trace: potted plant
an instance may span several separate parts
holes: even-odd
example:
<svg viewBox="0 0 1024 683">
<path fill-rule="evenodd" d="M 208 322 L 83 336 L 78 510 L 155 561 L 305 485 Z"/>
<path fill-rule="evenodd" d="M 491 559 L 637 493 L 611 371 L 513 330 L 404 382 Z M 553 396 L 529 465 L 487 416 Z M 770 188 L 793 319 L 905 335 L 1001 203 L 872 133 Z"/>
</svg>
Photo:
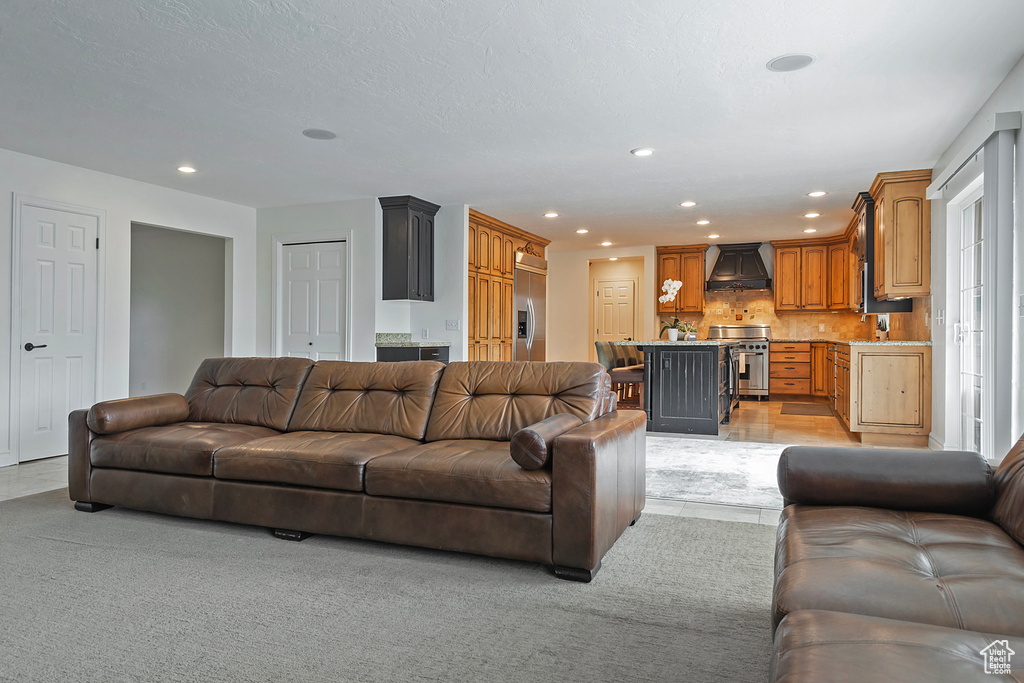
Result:
<svg viewBox="0 0 1024 683">
<path fill-rule="evenodd" d="M 678 306 L 676 306 L 676 310 L 671 323 L 664 324 L 661 330 L 661 335 L 668 331 L 668 341 L 677 341 L 681 332 L 686 340 L 696 340 L 696 327 L 689 321 L 681 321 L 678 317 Z M 664 293 L 658 300 L 662 303 L 676 302 L 676 298 L 679 291 L 682 286 L 682 282 L 678 280 L 666 279 L 661 288 Z"/>
</svg>

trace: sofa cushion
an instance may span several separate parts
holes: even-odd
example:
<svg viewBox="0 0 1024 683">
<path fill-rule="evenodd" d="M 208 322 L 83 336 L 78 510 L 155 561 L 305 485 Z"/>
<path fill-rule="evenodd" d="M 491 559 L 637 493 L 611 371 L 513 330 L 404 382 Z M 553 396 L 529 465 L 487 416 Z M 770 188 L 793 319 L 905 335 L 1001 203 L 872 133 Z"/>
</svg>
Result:
<svg viewBox="0 0 1024 683">
<path fill-rule="evenodd" d="M 313 367 L 304 383 L 293 415 L 288 427 L 288 431 L 307 431 L 360 432 L 401 436 L 418 440 L 423 438 L 431 406 L 444 365 L 438 362 L 383 362 L 373 363 L 334 361 L 320 361 Z"/>
<path fill-rule="evenodd" d="M 994 523 L 974 518 L 936 513 L 907 512 L 857 507 L 821 507 L 790 505 L 783 511 L 778 532 L 773 602 L 775 624 L 787 614 L 801 609 L 821 609 L 870 615 L 945 626 L 1024 636 L 1024 550 Z"/>
<path fill-rule="evenodd" d="M 211 476 L 213 472 L 213 456 L 217 449 L 279 434 L 270 428 L 241 424 L 203 423 L 188 422 L 170 425 L 149 427 L 95 437 L 90 446 L 90 461 L 93 466 L 200 476 Z"/>
<path fill-rule="evenodd" d="M 285 430 L 294 408 L 300 387 L 313 364 L 311 360 L 299 358 L 218 358 L 204 360 L 197 371 L 185 396 L 190 405 L 189 421 L 246 424 L 266 427 L 279 431 Z"/>
<path fill-rule="evenodd" d="M 992 519 L 1019 543 L 1024 543 L 1024 436 L 1014 446 L 999 465 L 995 473 L 996 501 L 992 511 Z"/>
<path fill-rule="evenodd" d="M 605 403 L 603 394 L 605 370 L 599 364 L 580 362 L 478 362 L 453 362 L 444 370 L 428 423 L 426 440 L 475 439 L 507 441 L 520 429 L 559 413 L 572 414 L 587 422 L 599 416 Z"/>
<path fill-rule="evenodd" d="M 399 436 L 364 433 L 318 432 L 307 431 L 288 433 L 257 440 L 219 450 L 214 457 L 214 476 L 219 479 L 265 482 L 354 491 L 363 491 L 365 464 L 374 457 L 419 445 L 418 441 Z"/>
<path fill-rule="evenodd" d="M 366 464 L 365 489 L 369 495 L 429 500 L 542 512 L 551 511 L 551 472 L 545 469 L 528 471 L 521 468 L 510 457 L 509 442 L 466 439 L 438 441 L 372 459 Z"/>
<path fill-rule="evenodd" d="M 773 683 L 837 682 L 848 683 L 876 683 L 882 681 L 916 681 L 932 683 L 990 683 L 994 681 L 1024 680 L 1024 639 L 867 616 L 815 610 L 802 610 L 786 617 L 777 630 L 770 679 Z M 997 676 L 986 673 L 983 650 L 991 647 L 1000 648 L 1005 645 L 1019 655 L 1010 657 L 1013 676 Z"/>
</svg>

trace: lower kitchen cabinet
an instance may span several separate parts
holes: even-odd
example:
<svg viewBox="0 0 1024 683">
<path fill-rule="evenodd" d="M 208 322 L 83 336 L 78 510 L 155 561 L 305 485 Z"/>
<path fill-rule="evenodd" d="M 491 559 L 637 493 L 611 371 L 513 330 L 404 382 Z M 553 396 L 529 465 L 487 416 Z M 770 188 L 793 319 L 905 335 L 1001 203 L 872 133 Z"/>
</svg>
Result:
<svg viewBox="0 0 1024 683">
<path fill-rule="evenodd" d="M 853 344 L 838 344 L 836 348 L 836 389 L 835 408 L 837 415 L 851 432 L 858 434 L 862 442 L 883 444 L 927 446 L 931 425 L 931 347 L 925 345 Z"/>
<path fill-rule="evenodd" d="M 649 431 L 717 435 L 719 423 L 728 420 L 734 387 L 729 382 L 728 358 L 726 347 L 715 344 L 701 345 L 666 345 L 645 347 L 645 409 L 648 414 L 648 427 Z"/>
<path fill-rule="evenodd" d="M 415 360 L 430 360 L 439 361 L 447 364 L 449 360 L 449 347 L 378 347 L 376 357 L 378 362 L 406 361 Z"/>
<path fill-rule="evenodd" d="M 827 357 L 828 343 L 814 342 L 811 345 L 811 389 L 810 393 L 815 396 L 830 396 L 828 384 L 828 368 Z"/>
<path fill-rule="evenodd" d="M 790 394 L 798 394 L 803 395 L 811 393 L 811 342 L 771 342 L 770 346 L 769 369 L 769 395 Z"/>
</svg>

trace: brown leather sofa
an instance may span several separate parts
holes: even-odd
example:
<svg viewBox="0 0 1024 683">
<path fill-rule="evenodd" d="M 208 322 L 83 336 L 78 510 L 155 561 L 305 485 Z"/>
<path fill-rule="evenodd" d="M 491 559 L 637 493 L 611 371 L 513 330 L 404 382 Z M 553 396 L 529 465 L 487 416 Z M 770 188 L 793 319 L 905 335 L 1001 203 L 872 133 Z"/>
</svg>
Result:
<svg viewBox="0 0 1024 683">
<path fill-rule="evenodd" d="M 977 453 L 897 450 L 791 447 L 782 452 L 778 470 L 779 486 L 785 501 L 777 537 L 773 599 L 775 638 L 771 681 L 791 683 L 807 681 L 950 681 L 1024 681 L 1024 485 L 1024 437 L 995 470 Z M 998 649 L 1019 653 L 1015 661 L 1010 654 L 1010 673 L 1001 675 L 985 672 L 996 665 Z"/>
<path fill-rule="evenodd" d="M 104 402 L 70 414 L 69 494 L 79 510 L 92 512 L 113 505 L 176 515 L 265 526 L 284 538 L 299 540 L 307 533 L 330 534 L 546 563 L 562 578 L 590 581 L 613 542 L 639 517 L 644 504 L 646 414 L 617 410 L 604 368 L 594 363 L 456 362 L 361 363 L 290 358 L 209 358 L 201 365 L 185 395 L 168 394 Z"/>
</svg>

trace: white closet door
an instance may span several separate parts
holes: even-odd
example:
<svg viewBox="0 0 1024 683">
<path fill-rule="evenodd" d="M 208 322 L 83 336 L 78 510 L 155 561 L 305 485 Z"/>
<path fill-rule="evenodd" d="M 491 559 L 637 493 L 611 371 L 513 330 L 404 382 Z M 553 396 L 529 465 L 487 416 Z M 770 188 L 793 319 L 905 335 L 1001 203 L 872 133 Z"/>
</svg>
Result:
<svg viewBox="0 0 1024 683">
<path fill-rule="evenodd" d="M 346 242 L 325 242 L 318 243 L 286 245 L 282 246 L 283 266 L 282 298 L 283 344 L 282 355 L 320 360 L 339 360 L 345 358 L 346 284 Z"/>
</svg>

